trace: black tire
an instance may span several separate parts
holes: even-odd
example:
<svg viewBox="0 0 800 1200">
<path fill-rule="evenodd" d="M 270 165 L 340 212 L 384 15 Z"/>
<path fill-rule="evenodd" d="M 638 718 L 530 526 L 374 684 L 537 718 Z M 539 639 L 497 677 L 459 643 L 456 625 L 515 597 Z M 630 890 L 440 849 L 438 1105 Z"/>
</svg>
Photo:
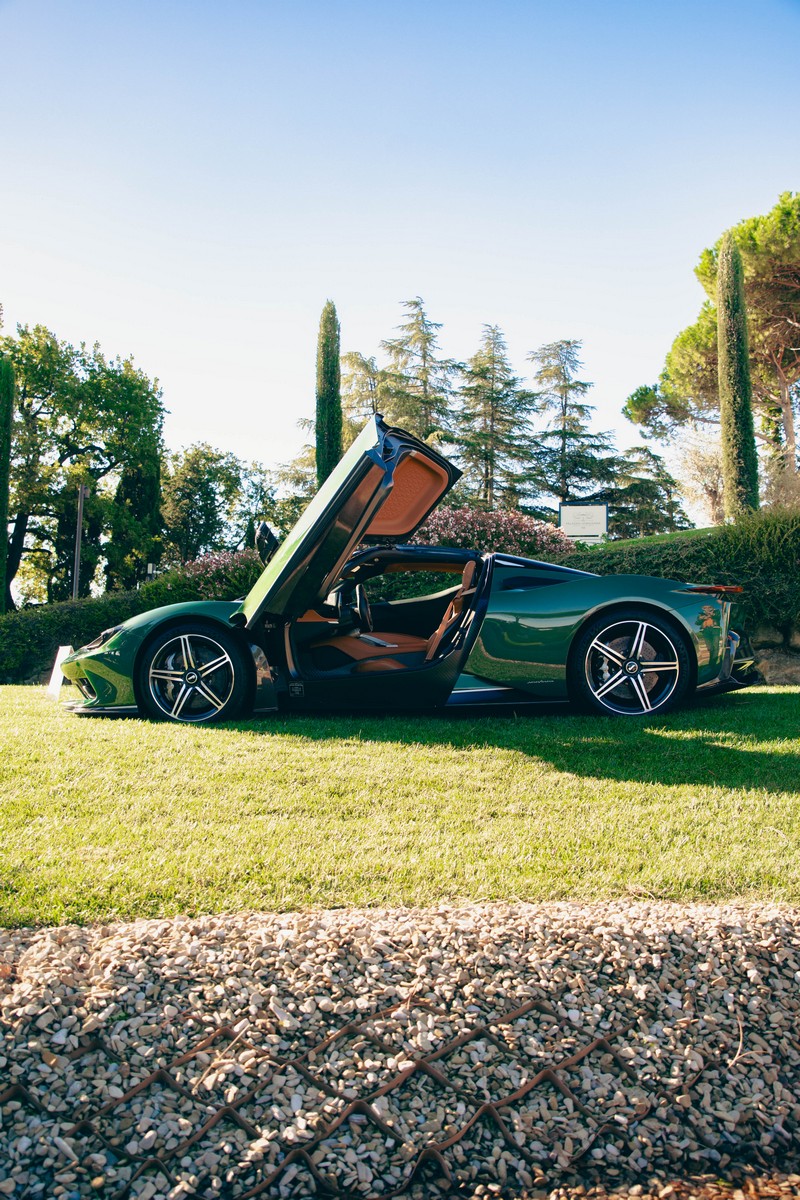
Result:
<svg viewBox="0 0 800 1200">
<path fill-rule="evenodd" d="M 601 615 L 580 634 L 573 646 L 568 669 L 568 683 L 571 699 L 582 708 L 607 715 L 645 717 L 670 711 L 684 700 L 692 685 L 692 658 L 684 635 L 676 624 L 667 617 L 647 609 L 631 606 Z"/>
<path fill-rule="evenodd" d="M 236 637 L 223 628 L 195 621 L 187 621 L 166 629 L 147 645 L 138 665 L 136 675 L 137 693 L 142 707 L 152 718 L 190 723 L 207 723 L 235 718 L 239 715 L 250 695 L 252 672 L 243 647 Z"/>
</svg>

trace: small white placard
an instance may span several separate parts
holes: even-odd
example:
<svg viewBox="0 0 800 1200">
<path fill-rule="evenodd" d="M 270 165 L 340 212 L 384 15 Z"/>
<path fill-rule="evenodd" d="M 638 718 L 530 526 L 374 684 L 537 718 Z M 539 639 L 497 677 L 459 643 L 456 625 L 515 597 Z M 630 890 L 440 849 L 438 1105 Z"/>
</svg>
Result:
<svg viewBox="0 0 800 1200">
<path fill-rule="evenodd" d="M 607 534 L 608 518 L 608 504 L 566 503 L 559 506 L 559 526 L 566 535 L 575 540 L 591 544 L 598 542 Z"/>
<path fill-rule="evenodd" d="M 73 652 L 72 646 L 60 646 L 58 650 L 47 689 L 47 694 L 54 699 L 58 700 L 60 695 L 61 688 L 64 678 L 61 668 L 61 663 L 67 656 Z"/>
</svg>

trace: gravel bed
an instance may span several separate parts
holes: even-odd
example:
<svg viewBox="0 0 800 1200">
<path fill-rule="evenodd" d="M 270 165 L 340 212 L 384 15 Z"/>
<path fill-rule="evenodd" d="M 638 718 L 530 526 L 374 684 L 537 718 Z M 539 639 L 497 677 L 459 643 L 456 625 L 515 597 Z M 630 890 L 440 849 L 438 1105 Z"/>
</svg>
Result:
<svg viewBox="0 0 800 1200">
<path fill-rule="evenodd" d="M 764 905 L 715 907 L 617 902 L 605 904 L 490 905 L 414 910 L 341 911 L 178 918 L 102 926 L 0 931 L 0 993 L 4 1040 L 0 1050 L 0 1196 L 52 1198 L 306 1197 L 338 1191 L 348 1197 L 379 1197 L 405 1190 L 411 1197 L 634 1195 L 644 1197 L 800 1195 L 800 1149 L 800 909 Z"/>
</svg>

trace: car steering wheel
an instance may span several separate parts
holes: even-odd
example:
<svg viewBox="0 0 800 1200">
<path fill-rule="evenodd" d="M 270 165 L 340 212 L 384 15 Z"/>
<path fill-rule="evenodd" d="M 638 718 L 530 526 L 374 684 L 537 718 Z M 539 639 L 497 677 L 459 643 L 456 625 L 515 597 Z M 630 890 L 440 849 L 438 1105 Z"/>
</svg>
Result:
<svg viewBox="0 0 800 1200">
<path fill-rule="evenodd" d="M 360 631 L 372 631 L 373 625 L 371 610 L 370 605 L 365 590 L 361 584 L 357 584 L 355 588 L 354 597 L 354 610 Z"/>
</svg>

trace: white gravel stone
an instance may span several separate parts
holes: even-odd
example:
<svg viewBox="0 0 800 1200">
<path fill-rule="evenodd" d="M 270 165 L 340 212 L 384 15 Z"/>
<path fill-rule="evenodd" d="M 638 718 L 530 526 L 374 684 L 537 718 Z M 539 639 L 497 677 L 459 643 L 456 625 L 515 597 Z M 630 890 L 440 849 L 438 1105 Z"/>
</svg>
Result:
<svg viewBox="0 0 800 1200">
<path fill-rule="evenodd" d="M 595 1164 L 611 1184 L 658 1174 L 719 1172 L 755 1148 L 762 1161 L 784 1167 L 797 1152 L 800 1117 L 800 910 L 779 906 L 615 904 L 505 905 L 178 918 L 85 928 L 0 931 L 0 1004 L 6 1033 L 0 1057 L 0 1089 L 18 1082 L 27 1092 L 0 1105 L 0 1192 L 11 1195 L 25 1171 L 43 1187 L 30 1195 L 89 1198 L 99 1177 L 115 1192 L 131 1182 L 140 1155 L 161 1158 L 179 1184 L 156 1184 L 153 1196 L 247 1191 L 269 1179 L 292 1149 L 308 1146 L 318 1172 L 355 1197 L 379 1194 L 407 1182 L 422 1150 L 470 1128 L 444 1155 L 455 1178 L 474 1188 L 537 1188 Z M 278 1177 L 275 1194 L 305 1195 L 310 1187 L 306 1167 L 297 1159 Z M 195 1141 L 193 1136 L 227 1104 L 244 1125 L 224 1116 Z M 503 1139 L 484 1105 L 495 1104 L 513 1145 Z M 328 1132 L 355 1099 L 371 1105 Z M 548 1077 L 528 1087 L 547 1068 L 555 1068 L 558 1086 Z M 112 1145 L 112 1162 L 92 1129 Z M 438 1055 L 464 1034 L 475 1035 Z"/>
</svg>

